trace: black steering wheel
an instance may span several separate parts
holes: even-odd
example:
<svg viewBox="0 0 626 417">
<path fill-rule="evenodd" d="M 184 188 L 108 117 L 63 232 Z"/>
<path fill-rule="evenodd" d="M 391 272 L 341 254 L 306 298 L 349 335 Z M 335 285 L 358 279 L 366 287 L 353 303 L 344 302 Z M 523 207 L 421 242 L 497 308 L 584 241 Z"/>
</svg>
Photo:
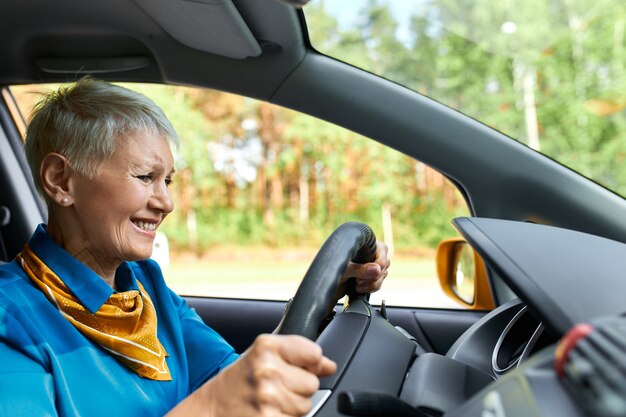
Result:
<svg viewBox="0 0 626 417">
<path fill-rule="evenodd" d="M 314 259 L 296 293 L 286 309 L 282 320 L 278 328 L 278 334 L 294 334 L 303 336 L 316 341 L 320 327 L 335 305 L 341 278 L 345 271 L 350 260 L 359 263 L 366 263 L 374 260 L 376 251 L 376 238 L 371 228 L 366 224 L 355 222 L 348 222 L 337 228 L 328 238 Z M 366 295 L 357 294 L 355 280 L 348 281 L 347 293 L 351 301 Z"/>
<path fill-rule="evenodd" d="M 412 415 L 386 411 L 413 412 L 397 398 L 417 348 L 416 342 L 397 330 L 380 311 L 376 311 L 369 303 L 366 295 L 356 293 L 355 279 L 348 280 L 346 291 L 349 298 L 349 306 L 332 320 L 318 338 L 320 327 L 334 307 L 339 291 L 340 281 L 350 260 L 359 263 L 374 261 L 376 250 L 376 238 L 370 227 L 362 223 L 350 222 L 342 225 L 331 234 L 316 256 L 288 307 L 278 328 L 278 334 L 297 334 L 316 341 L 322 348 L 325 355 L 337 363 L 337 371 L 332 375 L 320 379 L 320 388 L 312 399 L 313 409 L 306 417 L 336 417 L 338 412 L 352 416 L 395 415 Z"/>
</svg>

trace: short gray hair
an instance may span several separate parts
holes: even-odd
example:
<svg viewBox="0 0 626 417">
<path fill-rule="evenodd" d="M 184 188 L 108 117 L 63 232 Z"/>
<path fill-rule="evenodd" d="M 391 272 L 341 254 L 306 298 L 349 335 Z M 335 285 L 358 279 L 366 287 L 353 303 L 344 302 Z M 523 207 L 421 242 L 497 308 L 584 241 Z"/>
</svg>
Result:
<svg viewBox="0 0 626 417">
<path fill-rule="evenodd" d="M 25 152 L 37 189 L 48 202 L 47 197 L 43 191 L 39 176 L 40 165 L 44 157 L 52 152 L 60 153 L 67 158 L 73 168 L 83 175 L 92 178 L 97 175 L 103 162 L 115 152 L 116 142 L 133 133 L 145 131 L 164 137 L 174 146 L 178 146 L 178 138 L 173 127 L 161 109 L 148 97 L 123 87 L 103 81 L 90 78 L 85 78 L 72 85 L 49 92 L 34 108 L 26 133 Z"/>
</svg>

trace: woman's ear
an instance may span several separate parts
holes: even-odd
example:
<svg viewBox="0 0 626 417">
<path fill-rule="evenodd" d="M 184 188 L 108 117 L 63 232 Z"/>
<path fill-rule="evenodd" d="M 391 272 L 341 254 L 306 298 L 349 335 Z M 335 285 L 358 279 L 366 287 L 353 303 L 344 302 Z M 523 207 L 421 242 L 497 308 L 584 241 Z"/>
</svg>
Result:
<svg viewBox="0 0 626 417">
<path fill-rule="evenodd" d="M 65 156 L 53 152 L 45 156 L 41 163 L 39 172 L 43 191 L 47 195 L 49 199 L 55 202 L 60 206 L 67 207 L 71 205 L 73 201 L 69 185 L 69 179 L 72 171 Z"/>
</svg>

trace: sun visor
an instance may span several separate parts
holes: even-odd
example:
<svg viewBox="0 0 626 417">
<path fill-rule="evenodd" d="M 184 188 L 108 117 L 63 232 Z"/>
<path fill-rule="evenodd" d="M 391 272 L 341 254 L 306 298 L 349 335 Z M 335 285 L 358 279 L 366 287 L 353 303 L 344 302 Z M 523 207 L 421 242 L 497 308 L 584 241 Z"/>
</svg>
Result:
<svg viewBox="0 0 626 417">
<path fill-rule="evenodd" d="M 259 44 L 231 0 L 135 0 L 160 26 L 174 38 L 185 45 L 198 50 L 231 58 L 240 59 L 259 56 L 262 50 Z"/>
</svg>

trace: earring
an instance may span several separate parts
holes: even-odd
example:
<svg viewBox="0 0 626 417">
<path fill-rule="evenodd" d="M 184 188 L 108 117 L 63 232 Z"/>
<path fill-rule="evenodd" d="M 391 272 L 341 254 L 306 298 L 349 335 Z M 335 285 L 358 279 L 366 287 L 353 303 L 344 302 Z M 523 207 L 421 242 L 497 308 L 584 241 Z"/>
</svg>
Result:
<svg viewBox="0 0 626 417">
<path fill-rule="evenodd" d="M 68 200 L 65 196 L 62 200 L 62 204 L 65 205 L 68 203 Z"/>
</svg>

